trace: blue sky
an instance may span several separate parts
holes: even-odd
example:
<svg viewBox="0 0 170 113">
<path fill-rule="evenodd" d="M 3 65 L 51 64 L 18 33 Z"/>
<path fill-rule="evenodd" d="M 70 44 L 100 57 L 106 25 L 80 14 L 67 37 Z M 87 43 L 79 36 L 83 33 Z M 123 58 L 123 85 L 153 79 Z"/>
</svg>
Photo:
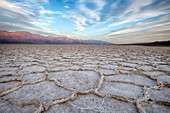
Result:
<svg viewBox="0 0 170 113">
<path fill-rule="evenodd" d="M 0 30 L 15 31 L 27 31 L 33 33 L 44 35 L 60 37 L 63 36 L 71 38 L 82 39 L 102 40 L 114 43 L 128 43 L 160 41 L 166 40 L 170 40 L 170 0 L 0 0 Z"/>
</svg>

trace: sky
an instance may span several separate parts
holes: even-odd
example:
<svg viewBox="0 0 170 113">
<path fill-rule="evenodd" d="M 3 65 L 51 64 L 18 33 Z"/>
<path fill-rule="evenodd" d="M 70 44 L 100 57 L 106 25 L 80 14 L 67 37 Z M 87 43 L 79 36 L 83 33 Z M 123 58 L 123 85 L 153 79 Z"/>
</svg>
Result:
<svg viewBox="0 0 170 113">
<path fill-rule="evenodd" d="M 12 32 L 17 31 L 25 31 L 33 33 L 47 36 L 64 37 L 87 40 L 89 39 L 96 40 L 100 40 L 114 43 L 119 44 L 131 43 L 135 43 L 159 41 L 170 40 L 170 0 L 0 0 L 0 30 L 4 30 Z"/>
</svg>

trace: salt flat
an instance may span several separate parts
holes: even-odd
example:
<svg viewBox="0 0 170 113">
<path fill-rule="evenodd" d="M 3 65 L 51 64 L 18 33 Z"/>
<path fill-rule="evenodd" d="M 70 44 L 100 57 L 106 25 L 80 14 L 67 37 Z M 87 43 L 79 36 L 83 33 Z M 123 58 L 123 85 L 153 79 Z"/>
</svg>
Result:
<svg viewBox="0 0 170 113">
<path fill-rule="evenodd" d="M 170 112 L 170 47 L 157 47 L 135 46 L 124 46 L 102 45 L 28 45 L 12 45 L 0 45 L 0 113 L 42 113 L 40 112 L 48 113 L 166 113 Z"/>
</svg>

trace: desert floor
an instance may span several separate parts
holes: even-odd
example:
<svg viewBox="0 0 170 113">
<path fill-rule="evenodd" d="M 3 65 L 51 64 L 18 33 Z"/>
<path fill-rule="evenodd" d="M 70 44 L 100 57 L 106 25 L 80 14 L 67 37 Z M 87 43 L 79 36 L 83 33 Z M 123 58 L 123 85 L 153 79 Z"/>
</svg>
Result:
<svg viewBox="0 0 170 113">
<path fill-rule="evenodd" d="M 101 45 L 26 45 L 12 45 L 0 45 L 0 113 L 31 113 L 33 112 L 38 113 L 42 112 L 47 113 L 166 113 L 170 112 L 170 47 L 156 47 L 134 46 L 123 46 Z"/>
</svg>

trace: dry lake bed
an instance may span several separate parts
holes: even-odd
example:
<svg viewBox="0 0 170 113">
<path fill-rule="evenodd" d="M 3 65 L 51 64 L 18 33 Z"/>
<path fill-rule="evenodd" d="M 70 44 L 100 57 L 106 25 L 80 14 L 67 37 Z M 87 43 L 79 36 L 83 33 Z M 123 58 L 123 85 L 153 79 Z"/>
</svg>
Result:
<svg viewBox="0 0 170 113">
<path fill-rule="evenodd" d="M 170 113 L 170 47 L 157 47 L 135 46 L 124 46 L 102 45 L 26 45 L 12 45 L 0 45 L 0 113 L 79 113 Z"/>
</svg>

